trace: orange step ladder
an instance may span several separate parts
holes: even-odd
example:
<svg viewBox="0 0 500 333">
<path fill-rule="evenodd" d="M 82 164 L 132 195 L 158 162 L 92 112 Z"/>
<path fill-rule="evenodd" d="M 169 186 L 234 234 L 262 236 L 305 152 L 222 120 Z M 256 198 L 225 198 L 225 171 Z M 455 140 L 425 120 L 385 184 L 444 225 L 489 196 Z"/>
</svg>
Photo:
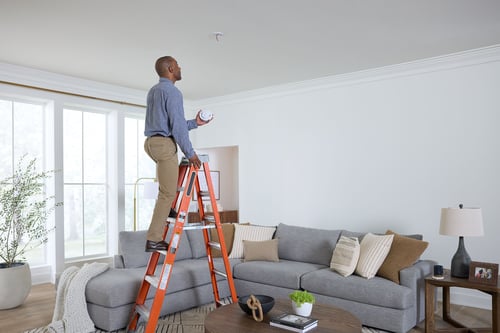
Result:
<svg viewBox="0 0 500 333">
<path fill-rule="evenodd" d="M 143 333 L 154 333 L 156 328 L 174 264 L 175 258 L 182 234 L 184 230 L 198 229 L 202 230 L 205 242 L 208 262 L 215 303 L 217 307 L 224 305 L 220 298 L 217 275 L 225 277 L 229 287 L 232 302 L 238 302 L 221 225 L 208 162 L 208 155 L 198 155 L 203 166 L 199 169 L 190 164 L 187 159 L 183 158 L 179 166 L 178 191 L 171 208 L 178 211 L 176 218 L 167 218 L 163 239 L 167 236 L 171 224 L 174 224 L 167 251 L 152 251 L 145 275 L 140 287 L 127 331 L 135 331 L 141 317 L 147 322 Z M 201 223 L 187 223 L 186 220 L 193 193 L 196 193 Z M 224 264 L 225 273 L 215 269 L 212 253 L 213 248 L 220 250 Z M 156 288 L 155 295 L 150 308 L 146 305 L 146 300 L 150 287 Z M 208 191 L 201 191 L 200 182 L 197 172 L 203 172 L 206 180 Z M 204 210 L 203 199 L 210 198 L 213 214 L 206 214 Z M 211 241 L 208 232 L 209 228 L 216 228 L 219 242 Z M 165 256 L 161 272 L 155 272 L 161 253 Z"/>
</svg>

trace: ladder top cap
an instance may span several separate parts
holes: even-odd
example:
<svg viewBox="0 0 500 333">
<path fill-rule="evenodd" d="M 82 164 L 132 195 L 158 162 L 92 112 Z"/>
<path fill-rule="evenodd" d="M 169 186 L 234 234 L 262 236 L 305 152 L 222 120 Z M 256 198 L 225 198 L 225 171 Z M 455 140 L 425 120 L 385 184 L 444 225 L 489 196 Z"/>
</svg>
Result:
<svg viewBox="0 0 500 333">
<path fill-rule="evenodd" d="M 209 162 L 209 155 L 207 154 L 199 154 L 198 157 L 202 163 Z M 182 157 L 181 163 L 188 163 L 189 161 L 189 159 L 185 157 Z"/>
</svg>

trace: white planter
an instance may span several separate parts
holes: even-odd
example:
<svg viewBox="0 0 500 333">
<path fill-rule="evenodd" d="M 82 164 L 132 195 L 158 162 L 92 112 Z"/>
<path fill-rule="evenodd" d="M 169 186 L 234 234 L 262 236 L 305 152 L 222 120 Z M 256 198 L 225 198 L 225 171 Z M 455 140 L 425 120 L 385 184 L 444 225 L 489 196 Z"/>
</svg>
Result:
<svg viewBox="0 0 500 333">
<path fill-rule="evenodd" d="M 24 263 L 8 268 L 0 268 L 0 310 L 14 308 L 22 304 L 23 304 L 31 289 L 31 272 L 28 263 Z"/>
<path fill-rule="evenodd" d="M 299 306 L 294 302 L 292 300 L 292 307 L 295 314 L 303 316 L 308 317 L 311 315 L 313 304 L 311 303 L 303 303 Z"/>
</svg>

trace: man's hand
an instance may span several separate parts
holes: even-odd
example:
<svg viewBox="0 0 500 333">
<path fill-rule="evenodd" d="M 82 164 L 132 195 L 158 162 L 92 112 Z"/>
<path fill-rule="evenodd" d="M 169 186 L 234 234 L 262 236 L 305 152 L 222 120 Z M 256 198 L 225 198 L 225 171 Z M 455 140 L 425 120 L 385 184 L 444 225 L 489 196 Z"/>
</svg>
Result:
<svg viewBox="0 0 500 333">
<path fill-rule="evenodd" d="M 213 117 L 206 121 L 202 120 L 200 115 L 202 111 L 203 110 L 199 110 L 196 117 L 196 122 L 198 126 L 201 126 L 207 124 L 214 119 L 213 118 Z"/>
<path fill-rule="evenodd" d="M 199 158 L 196 153 L 190 158 L 189 159 L 189 163 L 194 165 L 195 166 L 199 169 L 201 166 L 201 162 Z"/>
</svg>

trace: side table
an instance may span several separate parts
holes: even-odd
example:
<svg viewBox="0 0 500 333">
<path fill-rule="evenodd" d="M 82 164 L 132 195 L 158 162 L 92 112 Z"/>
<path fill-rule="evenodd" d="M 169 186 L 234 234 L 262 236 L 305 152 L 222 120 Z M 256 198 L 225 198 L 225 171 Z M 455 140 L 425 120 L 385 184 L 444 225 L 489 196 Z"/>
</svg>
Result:
<svg viewBox="0 0 500 333">
<path fill-rule="evenodd" d="M 449 270 L 444 270 L 444 279 L 434 279 L 430 276 L 425 278 L 425 333 L 442 332 L 469 332 L 467 331 L 481 332 L 486 331 L 496 333 L 500 333 L 499 327 L 500 319 L 500 282 L 496 285 L 489 285 L 472 282 L 465 278 L 459 278 L 451 277 Z M 492 299 L 492 328 L 468 328 L 459 322 L 451 318 L 450 309 L 450 287 L 457 287 L 478 290 L 491 295 Z M 455 328 L 449 329 L 436 329 L 435 324 L 435 311 L 434 307 L 435 303 L 435 292 L 438 287 L 443 288 L 442 316 L 444 321 L 449 323 Z"/>
</svg>

